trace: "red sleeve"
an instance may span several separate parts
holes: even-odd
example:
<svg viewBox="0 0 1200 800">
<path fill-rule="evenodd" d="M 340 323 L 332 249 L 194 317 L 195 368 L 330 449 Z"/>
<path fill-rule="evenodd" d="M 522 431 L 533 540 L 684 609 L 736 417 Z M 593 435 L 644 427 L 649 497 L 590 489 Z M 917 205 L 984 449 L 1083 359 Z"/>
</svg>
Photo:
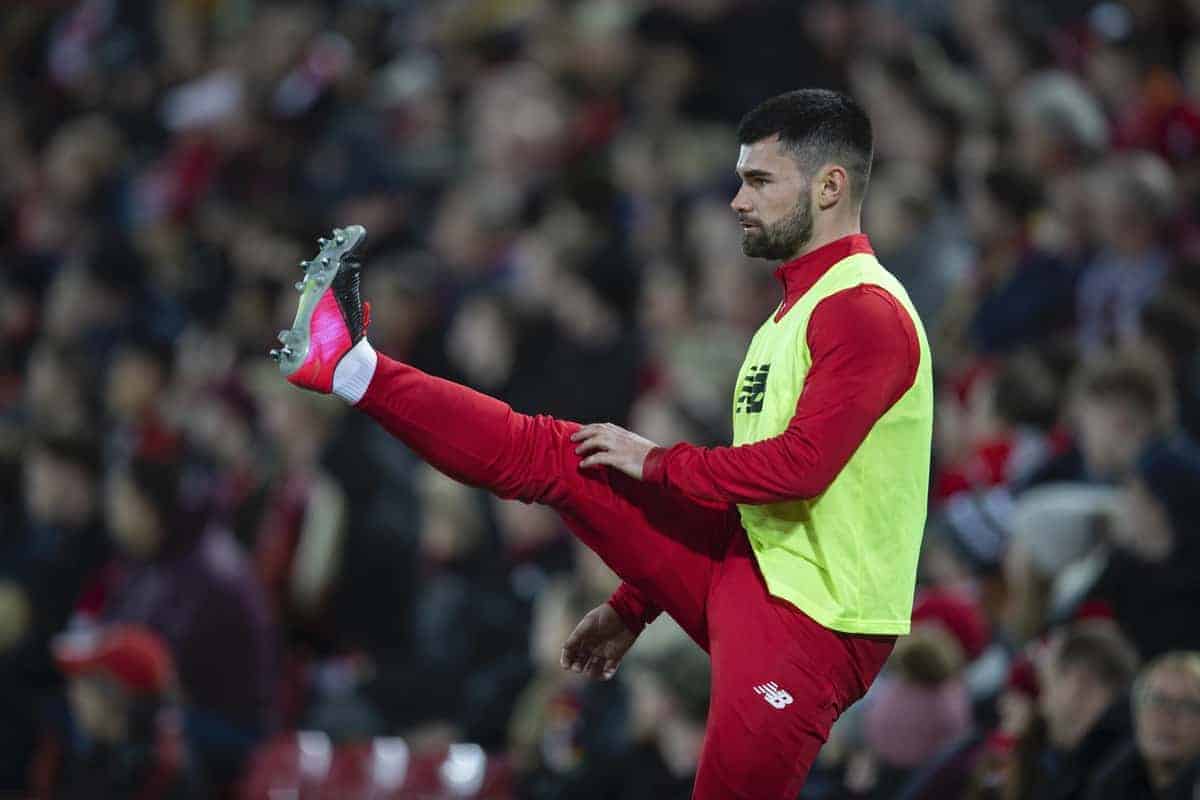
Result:
<svg viewBox="0 0 1200 800">
<path fill-rule="evenodd" d="M 734 447 L 703 448 L 687 444 L 655 449 L 648 455 L 643 468 L 644 479 L 675 490 L 697 500 L 752 504 L 763 504 L 818 496 L 829 486 L 880 417 L 914 384 L 920 356 L 919 342 L 911 316 L 890 293 L 876 286 L 862 285 L 836 293 L 820 302 L 811 316 L 807 336 L 812 362 L 793 417 L 784 433 L 760 442 Z"/>
<path fill-rule="evenodd" d="M 628 628 L 637 635 L 645 626 L 654 621 L 662 611 L 644 598 L 638 590 L 627 583 L 622 582 L 615 591 L 608 602 Z"/>
</svg>

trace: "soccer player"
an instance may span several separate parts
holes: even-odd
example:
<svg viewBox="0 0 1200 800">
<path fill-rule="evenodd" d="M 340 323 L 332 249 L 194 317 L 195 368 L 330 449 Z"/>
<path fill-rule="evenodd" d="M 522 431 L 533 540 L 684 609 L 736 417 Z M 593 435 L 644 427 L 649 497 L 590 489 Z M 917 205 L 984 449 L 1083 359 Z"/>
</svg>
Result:
<svg viewBox="0 0 1200 800">
<path fill-rule="evenodd" d="M 359 267 L 348 256 L 366 233 L 360 226 L 339 230 L 307 267 L 294 328 L 279 334 L 284 347 L 272 352 L 289 382 L 305 388 L 335 394 L 369 415 L 435 467 L 452 477 L 506 497 L 547 504 L 625 581 L 607 604 L 589 613 L 564 647 L 563 665 L 609 677 L 643 625 L 664 609 L 713 659 L 711 704 L 693 797 L 793 800 L 837 716 L 864 694 L 909 622 L 927 498 L 932 412 L 931 360 L 923 328 L 902 285 L 877 262 L 859 224 L 873 148 L 870 120 L 850 97 L 825 90 L 801 90 L 770 98 L 739 124 L 738 192 L 732 201 L 746 254 L 780 263 L 781 303 L 753 337 L 734 392 L 734 446 L 710 448 L 682 444 L 666 449 L 612 424 L 586 425 L 517 413 L 499 401 L 377 354 L 364 336 L 370 313 L 358 296 Z"/>
</svg>

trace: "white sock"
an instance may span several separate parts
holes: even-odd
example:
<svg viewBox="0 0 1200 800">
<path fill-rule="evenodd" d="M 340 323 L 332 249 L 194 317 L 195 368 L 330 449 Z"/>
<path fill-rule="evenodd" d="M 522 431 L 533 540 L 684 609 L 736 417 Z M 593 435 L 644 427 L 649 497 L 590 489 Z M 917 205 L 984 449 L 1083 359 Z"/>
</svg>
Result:
<svg viewBox="0 0 1200 800">
<path fill-rule="evenodd" d="M 377 354 L 365 337 L 346 353 L 337 365 L 333 374 L 332 393 L 351 405 L 356 405 L 365 394 L 376 369 L 377 363 Z"/>
</svg>

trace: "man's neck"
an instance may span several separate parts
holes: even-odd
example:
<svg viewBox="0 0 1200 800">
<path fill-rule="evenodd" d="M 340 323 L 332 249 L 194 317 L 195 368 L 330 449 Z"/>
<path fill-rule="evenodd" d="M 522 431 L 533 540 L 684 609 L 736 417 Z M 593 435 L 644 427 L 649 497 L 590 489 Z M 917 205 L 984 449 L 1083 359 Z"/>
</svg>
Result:
<svg viewBox="0 0 1200 800">
<path fill-rule="evenodd" d="M 831 224 L 824 229 L 819 231 L 814 229 L 814 234 L 807 243 L 785 261 L 791 261 L 801 257 L 826 245 L 850 235 L 862 233 L 860 220 L 857 216 L 852 220 L 847 220 L 842 222 Z"/>
</svg>

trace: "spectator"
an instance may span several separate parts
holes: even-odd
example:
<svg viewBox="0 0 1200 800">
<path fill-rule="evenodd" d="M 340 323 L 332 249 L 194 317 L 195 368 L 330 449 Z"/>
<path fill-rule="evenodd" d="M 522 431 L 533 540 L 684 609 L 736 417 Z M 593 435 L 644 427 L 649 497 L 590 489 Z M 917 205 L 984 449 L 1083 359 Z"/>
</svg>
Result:
<svg viewBox="0 0 1200 800">
<path fill-rule="evenodd" d="M 106 558 L 107 544 L 102 525 L 99 485 L 100 451 L 95 442 L 85 437 L 39 436 L 27 448 L 24 469 L 24 507 L 0 522 L 5 535 L 0 542 L 0 665 L 0 701 L 6 722 L 0 729 L 0 791 L 21 787 L 34 741 L 35 720 L 40 707 L 60 686 L 50 662 L 48 644 L 52 635 L 63 628 L 89 575 Z"/>
<path fill-rule="evenodd" d="M 994 487 L 1005 487 L 1024 482 L 1055 454 L 1061 443 L 1050 436 L 1061 406 L 1061 385 L 1046 359 L 1035 353 L 1017 353 L 994 367 L 980 365 L 964 378 L 962 390 L 963 401 L 944 392 L 937 404 L 944 417 L 939 423 L 938 450 L 944 460 L 937 472 L 932 492 L 934 503 L 956 498 L 959 494 L 972 490 L 983 492 Z"/>
<path fill-rule="evenodd" d="M 980 353 L 1010 352 L 1020 347 L 1054 340 L 1070 330 L 1074 322 L 1072 304 L 1078 271 L 1070 259 L 1039 246 L 1034 237 L 1033 223 L 1045 202 L 1040 187 L 1014 169 L 997 166 L 985 174 L 979 186 L 971 187 L 965 207 L 974 238 L 980 247 L 979 266 L 970 285 L 977 297 L 966 332 Z"/>
<path fill-rule="evenodd" d="M 1193 651 L 1174 651 L 1158 657 L 1143 669 L 1134 685 L 1133 702 L 1135 741 L 1095 778 L 1089 800 L 1185 800 L 1193 796 L 1200 785 L 1200 653 Z"/>
<path fill-rule="evenodd" d="M 337 408 L 294 392 L 272 380 L 262 371 L 256 371 L 254 381 L 258 408 L 263 408 L 263 428 L 274 450 L 275 472 L 265 490 L 264 504 L 252 542 L 258 575 L 270 599 L 274 618 L 284 626 L 286 635 L 310 649 L 329 650 L 334 626 L 328 615 L 328 604 L 338 578 L 345 537 L 346 495 L 340 485 L 320 464 L 320 458 L 335 426 Z"/>
<path fill-rule="evenodd" d="M 16 423 L 49 433 L 68 436 L 88 433 L 94 410 L 88 385 L 93 376 L 85 355 L 72 346 L 56 344 L 43 339 L 33 348 L 28 361 L 23 405 L 18 407 Z"/>
<path fill-rule="evenodd" d="M 595 782 L 609 773 L 604 766 L 625 748 L 628 710 L 622 682 L 590 682 L 575 673 L 560 669 L 561 647 L 575 623 L 589 609 L 594 599 L 561 578 L 545 589 L 537 599 L 529 642 L 535 675 L 522 692 L 510 722 L 510 745 L 519 779 L 519 796 L 540 799 L 574 798 L 595 788 Z"/>
<path fill-rule="evenodd" d="M 1134 153 L 1110 159 L 1092 178 L 1090 215 L 1094 235 L 1100 247 L 1099 253 L 1085 268 L 1078 287 L 1078 307 L 1081 347 L 1088 353 L 1113 344 L 1121 337 L 1136 332 L 1140 313 L 1166 279 L 1171 264 L 1166 246 L 1167 224 L 1173 212 L 1174 193 L 1173 176 L 1168 166 L 1158 157 L 1148 153 Z"/>
<path fill-rule="evenodd" d="M 108 380 L 104 390 L 104 402 L 112 432 L 108 444 L 109 456 L 118 459 L 126 458 L 134 452 L 155 453 L 169 450 L 175 446 L 174 434 L 165 423 L 158 407 L 168 386 L 172 367 L 172 355 L 169 348 L 141 339 L 121 343 L 115 350 L 107 375 Z"/>
<path fill-rule="evenodd" d="M 967 240 L 946 229 L 961 230 L 957 210 L 936 195 L 937 188 L 933 172 L 915 167 L 904 168 L 896 167 L 872 175 L 872 191 L 866 199 L 865 218 L 878 256 L 891 265 L 889 269 L 904 282 L 919 313 L 932 327 L 939 324 L 947 294 L 960 283 L 969 263 L 970 251 Z"/>
<path fill-rule="evenodd" d="M 995 708 L 998 719 L 990 729 L 980 726 L 944 750 L 915 775 L 897 796 L 901 800 L 935 800 L 946 797 L 962 797 L 968 800 L 999 800 L 1006 797 L 1027 797 L 1032 774 L 1019 774 L 1015 757 L 1017 743 L 1031 737 L 1036 718 L 1038 688 L 1032 661 L 1022 652 L 1013 659 L 1001 691 L 995 702 Z"/>
<path fill-rule="evenodd" d="M 1066 410 L 1069 424 L 1074 434 L 1074 445 L 1028 477 L 1026 486 L 1056 481 L 1069 481 L 1110 484 L 1120 481 L 1129 474 L 1142 450 L 1153 439 L 1168 433 L 1172 430 L 1174 404 L 1167 376 L 1156 361 L 1131 355 L 1098 357 L 1087 362 L 1076 371 Z"/>
<path fill-rule="evenodd" d="M 51 798 L 118 798 L 137 797 L 149 800 L 181 800 L 206 797 L 198 766 L 188 749 L 176 700 L 178 693 L 173 661 L 164 641 L 147 628 L 134 625 L 117 625 L 87 634 L 65 635 L 55 646 L 56 666 L 68 677 L 69 729 L 44 741 L 34 767 L 37 797 Z"/>
<path fill-rule="evenodd" d="M 16 525 L 5 543 L 2 573 L 22 584 L 31 594 L 42 641 L 64 626 L 89 573 L 102 563 L 108 549 L 103 527 L 100 479 L 101 459 L 97 442 L 82 436 L 43 436 L 32 441 L 27 452 L 24 480 L 25 506 L 21 524 Z"/>
<path fill-rule="evenodd" d="M 630 747 L 619 755 L 590 764 L 572 783 L 567 796 L 584 800 L 681 800 L 690 796 L 691 786 L 703 741 L 703 729 L 708 709 L 708 662 L 691 641 L 677 640 L 660 652 L 640 663 L 632 663 L 626 676 L 630 686 Z"/>
<path fill-rule="evenodd" d="M 418 474 L 421 521 L 418 546 L 421 560 L 407 638 L 392 651 L 380 654 L 378 673 L 366 692 L 393 728 L 407 732 L 440 726 L 492 744 L 492 737 L 501 735 L 518 687 L 529 677 L 528 660 L 524 653 L 527 619 L 524 608 L 509 591 L 507 570 L 487 538 L 485 499 L 428 467 L 421 467 Z"/>
<path fill-rule="evenodd" d="M 1045 174 L 1061 176 L 1094 159 L 1104 151 L 1109 139 L 1108 124 L 1097 100 L 1082 81 L 1065 72 L 1047 71 L 1033 77 L 1011 96 L 1014 134 L 1011 144 L 1022 170 L 1030 176 Z"/>
<path fill-rule="evenodd" d="M 1128 734 L 1127 708 L 1124 701 L 1137 667 L 1137 656 L 1131 645 L 1109 622 L 1086 622 L 1064 632 L 1049 646 L 1042 671 L 1039 704 L 1044 727 L 1044 744 L 1036 744 L 1037 729 L 1028 734 L 1024 743 L 1023 766 L 1033 774 L 1029 797 L 1033 800 L 1071 800 L 1085 797 L 1089 779 L 1100 766 L 1113 756 Z"/>
<path fill-rule="evenodd" d="M 914 603 L 912 634 L 898 642 L 886 675 L 864 701 L 864 733 L 869 752 L 879 760 L 873 791 L 880 796 L 892 795 L 916 769 L 969 734 L 973 724 L 969 693 L 963 675 L 965 667 L 982 653 L 988 639 L 988 626 L 976 604 L 952 592 L 932 590 L 923 592 Z"/>
<path fill-rule="evenodd" d="M 1130 346 L 1135 351 L 1142 347 L 1150 350 L 1168 366 L 1173 377 L 1178 417 L 1181 427 L 1194 439 L 1200 437 L 1200 307 L 1186 296 L 1168 292 L 1143 307 L 1139 325 L 1140 335 Z"/>
<path fill-rule="evenodd" d="M 1136 477 L 1127 484 L 1118 513 L 1110 529 L 1114 548 L 1092 594 L 1110 604 L 1117 620 L 1144 655 L 1151 658 L 1177 647 L 1200 648 L 1200 631 L 1183 615 L 1161 613 L 1162 608 L 1189 608 L 1200 602 L 1200 586 L 1194 578 L 1200 565 L 1200 542 L 1193 528 L 1200 517 L 1200 448 L 1183 436 L 1153 444 L 1140 457 Z"/>
<path fill-rule="evenodd" d="M 158 461 L 137 458 L 113 468 L 107 480 L 107 521 L 120 555 L 107 571 L 99 617 L 102 621 L 143 624 L 163 637 L 177 662 L 181 686 L 189 698 L 189 731 L 218 784 L 229 778 L 250 745 L 271 728 L 275 720 L 275 639 L 262 589 L 229 532 L 208 524 L 185 465 L 177 461 Z"/>
</svg>

